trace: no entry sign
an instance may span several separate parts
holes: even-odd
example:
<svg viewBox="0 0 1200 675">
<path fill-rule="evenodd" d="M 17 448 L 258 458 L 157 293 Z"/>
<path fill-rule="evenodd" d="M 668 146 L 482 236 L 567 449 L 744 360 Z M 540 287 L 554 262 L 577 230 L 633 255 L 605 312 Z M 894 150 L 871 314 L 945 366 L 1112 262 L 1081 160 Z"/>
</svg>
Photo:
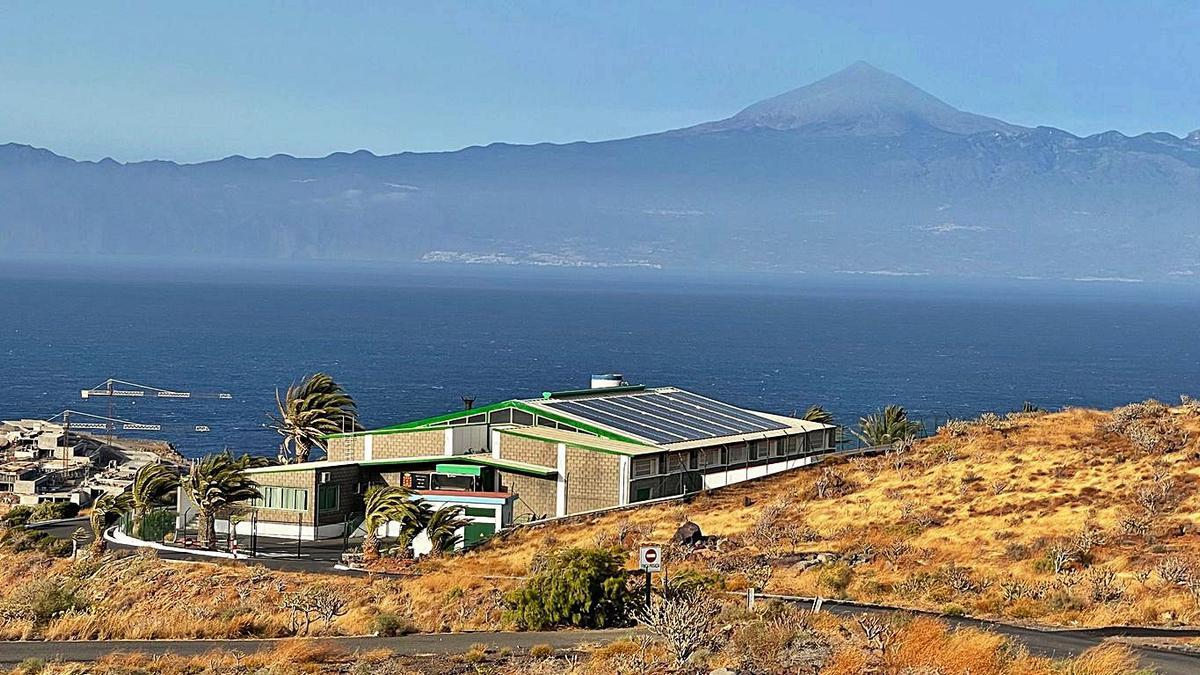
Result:
<svg viewBox="0 0 1200 675">
<path fill-rule="evenodd" d="M 657 545 L 652 545 L 648 546 L 641 546 L 639 552 L 639 566 L 641 570 L 648 572 L 657 572 L 661 571 L 662 565 L 662 556 L 661 547 Z"/>
</svg>

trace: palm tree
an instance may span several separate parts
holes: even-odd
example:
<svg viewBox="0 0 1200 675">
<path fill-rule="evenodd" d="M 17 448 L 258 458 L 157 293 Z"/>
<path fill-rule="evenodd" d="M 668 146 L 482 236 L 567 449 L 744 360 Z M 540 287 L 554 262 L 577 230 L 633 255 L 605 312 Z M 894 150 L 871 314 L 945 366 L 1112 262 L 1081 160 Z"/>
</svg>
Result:
<svg viewBox="0 0 1200 675">
<path fill-rule="evenodd" d="M 178 488 L 180 482 L 179 477 L 172 469 L 160 462 L 141 467 L 135 476 L 130 493 L 132 510 L 131 535 L 141 537 L 142 524 L 146 515 L 154 508 L 165 504 L 168 496 Z"/>
<path fill-rule="evenodd" d="M 369 487 L 365 495 L 364 527 L 365 531 L 362 547 L 364 559 L 373 560 L 379 558 L 379 547 L 378 530 L 390 522 L 395 521 L 401 524 L 402 531 L 408 531 L 421 522 L 422 509 L 420 503 L 412 499 L 413 492 L 404 487 L 381 485 Z"/>
<path fill-rule="evenodd" d="M 303 462 L 308 460 L 311 450 L 315 447 L 325 450 L 324 435 L 341 431 L 357 431 L 363 429 L 359 423 L 356 405 L 352 398 L 327 374 L 315 373 L 288 387 L 286 394 L 281 397 L 280 392 L 276 390 L 277 414 L 270 416 L 272 428 L 283 437 L 280 448 L 279 459 L 281 463 Z"/>
<path fill-rule="evenodd" d="M 821 405 L 811 405 L 800 419 L 807 421 L 830 425 L 834 424 L 834 416 Z"/>
<path fill-rule="evenodd" d="M 457 531 L 470 523 L 472 521 L 460 517 L 463 512 L 463 507 L 457 505 L 444 507 L 431 513 L 425 523 L 425 531 L 431 545 L 432 553 L 446 553 L 454 550 L 462 541 L 462 537 Z"/>
<path fill-rule="evenodd" d="M 246 475 L 246 469 L 261 464 L 266 460 L 245 455 L 236 458 L 227 451 L 208 455 L 192 466 L 191 470 L 181 482 L 181 486 L 198 510 L 197 521 L 201 546 L 212 549 L 216 544 L 215 520 L 220 511 L 234 504 L 261 497 L 257 483 Z"/>
<path fill-rule="evenodd" d="M 860 430 L 854 434 L 865 443 L 872 446 L 880 446 L 890 444 L 898 441 L 911 440 L 922 428 L 922 424 L 917 421 L 910 421 L 907 416 L 907 412 L 904 407 L 897 405 L 888 405 L 882 411 L 870 414 L 860 419 L 859 425 Z"/>
<path fill-rule="evenodd" d="M 119 493 L 105 493 L 94 501 L 89 521 L 93 536 L 92 551 L 93 555 L 101 555 L 105 552 L 107 543 L 104 537 L 104 532 L 112 515 L 120 513 L 129 509 L 132 503 L 131 494 L 124 492 Z"/>
</svg>

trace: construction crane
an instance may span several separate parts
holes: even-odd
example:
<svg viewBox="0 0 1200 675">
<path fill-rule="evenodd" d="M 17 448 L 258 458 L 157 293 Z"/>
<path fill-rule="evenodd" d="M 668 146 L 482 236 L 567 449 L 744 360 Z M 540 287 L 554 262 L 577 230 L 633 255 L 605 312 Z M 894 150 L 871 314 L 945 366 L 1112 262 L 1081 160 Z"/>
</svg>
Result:
<svg viewBox="0 0 1200 675">
<path fill-rule="evenodd" d="M 195 392 L 167 389 L 134 383 L 114 378 L 110 378 L 100 384 L 90 389 L 81 389 L 81 398 L 86 399 L 93 397 L 149 397 L 183 399 L 196 398 L 214 398 L 222 400 L 233 400 L 233 395 L 226 392 Z M 126 388 L 116 388 L 120 386 Z"/>
<path fill-rule="evenodd" d="M 167 399 L 213 398 L 220 400 L 233 400 L 232 394 L 225 392 L 195 392 L 161 388 L 113 378 L 109 378 L 93 388 L 81 390 L 81 399 L 100 397 L 108 399 L 108 419 L 116 420 L 114 408 L 115 399 L 120 397 L 139 398 L 153 397 Z M 211 430 L 209 426 L 202 424 L 193 425 L 192 431 L 199 433 L 205 433 Z M 111 445 L 114 422 L 109 422 L 108 433 L 108 440 Z M 159 428 L 143 430 L 162 430 Z"/>
</svg>

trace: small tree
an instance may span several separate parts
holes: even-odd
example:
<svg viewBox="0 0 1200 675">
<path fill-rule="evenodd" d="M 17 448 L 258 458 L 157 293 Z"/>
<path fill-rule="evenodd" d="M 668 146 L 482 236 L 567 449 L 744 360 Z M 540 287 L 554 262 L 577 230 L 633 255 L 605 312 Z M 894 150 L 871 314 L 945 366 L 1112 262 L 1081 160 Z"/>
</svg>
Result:
<svg viewBox="0 0 1200 675">
<path fill-rule="evenodd" d="M 453 551 L 463 540 L 463 536 L 457 532 L 470 523 L 470 520 L 460 517 L 463 512 L 463 507 L 455 505 L 444 507 L 430 513 L 424 524 L 424 528 L 431 545 L 432 552 L 441 554 Z"/>
<path fill-rule="evenodd" d="M 714 630 L 721 607 L 708 590 L 692 587 L 683 589 L 669 589 L 663 597 L 653 601 L 647 606 L 634 611 L 634 618 L 651 633 L 665 641 L 679 666 L 683 666 L 694 653 L 712 642 Z"/>
<path fill-rule="evenodd" d="M 325 373 L 316 373 L 306 377 L 298 384 L 290 385 L 285 395 L 276 390 L 277 409 L 275 414 L 270 415 L 271 426 L 282 438 L 279 454 L 280 463 L 307 462 L 313 448 L 324 450 L 326 446 L 324 436 L 331 433 L 357 431 L 361 429 L 355 402 L 338 383 Z"/>
<path fill-rule="evenodd" d="M 873 413 L 861 418 L 859 424 L 860 430 L 854 434 L 865 443 L 872 446 L 881 446 L 912 438 L 922 430 L 921 422 L 908 420 L 906 408 L 898 405 L 889 405 L 881 411 Z"/>
<path fill-rule="evenodd" d="M 94 501 L 91 514 L 89 518 L 89 523 L 94 537 L 91 548 L 93 555 L 102 555 L 106 550 L 107 542 L 104 536 L 104 531 L 107 527 L 112 517 L 128 509 L 131 505 L 132 501 L 128 493 L 105 493 Z"/>
<path fill-rule="evenodd" d="M 589 628 L 606 628 L 625 624 L 628 620 L 628 608 L 633 596 L 627 586 L 627 572 L 624 568 L 625 557 L 615 550 L 587 548 L 558 549 L 542 559 L 539 571 L 528 577 L 525 583 L 506 597 L 512 619 L 523 629 L 540 630 L 562 626 Z"/>
<path fill-rule="evenodd" d="M 155 463 L 144 466 L 138 470 L 130 490 L 132 513 L 130 534 L 137 537 L 142 537 L 142 525 L 147 514 L 153 509 L 166 503 L 166 498 L 174 492 L 179 485 L 179 478 L 175 471 L 160 463 Z"/>
<path fill-rule="evenodd" d="M 807 421 L 830 425 L 834 424 L 834 418 L 833 414 L 820 405 L 811 405 L 800 418 Z"/>
<path fill-rule="evenodd" d="M 219 513 L 232 505 L 261 497 L 257 483 L 245 474 L 246 469 L 260 465 L 265 460 L 245 455 L 235 458 L 229 451 L 208 455 L 192 466 L 191 471 L 181 483 L 181 487 L 198 509 L 198 526 L 201 545 L 211 549 L 216 547 L 215 521 Z"/>
<path fill-rule="evenodd" d="M 365 497 L 364 526 L 365 532 L 362 546 L 364 560 L 374 560 L 379 558 L 379 547 L 378 530 L 393 521 L 400 523 L 402 530 L 411 531 L 415 524 L 422 522 L 422 511 L 421 504 L 413 499 L 413 492 L 403 487 L 395 486 L 378 485 L 368 488 Z"/>
</svg>

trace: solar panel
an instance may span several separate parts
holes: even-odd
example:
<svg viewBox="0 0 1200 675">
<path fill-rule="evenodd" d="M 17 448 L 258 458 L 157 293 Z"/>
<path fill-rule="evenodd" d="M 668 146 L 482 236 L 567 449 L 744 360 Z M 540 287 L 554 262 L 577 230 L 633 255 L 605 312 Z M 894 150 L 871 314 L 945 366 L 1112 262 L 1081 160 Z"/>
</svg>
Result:
<svg viewBox="0 0 1200 675">
<path fill-rule="evenodd" d="M 740 433 L 737 429 L 726 425 L 722 425 L 711 420 L 657 404 L 646 396 L 639 395 L 612 399 L 613 402 L 623 406 L 627 406 L 655 419 L 663 419 L 701 433 L 696 438 L 703 438 Z"/>
<path fill-rule="evenodd" d="M 696 405 L 747 423 L 762 430 L 779 429 L 786 428 L 786 426 L 773 420 L 754 414 L 724 403 L 682 391 L 664 393 L 664 396 Z"/>
<path fill-rule="evenodd" d="M 555 401 L 545 404 L 551 407 L 571 413 L 583 419 L 597 422 L 618 430 L 627 432 L 657 443 L 672 443 L 686 440 L 679 436 L 668 434 L 647 426 L 635 423 L 582 405 L 582 402 L 572 401 Z"/>
<path fill-rule="evenodd" d="M 684 440 L 694 440 L 708 437 L 712 434 L 663 418 L 649 415 L 643 410 L 633 407 L 632 396 L 609 399 L 593 399 L 585 402 L 590 406 L 620 417 L 634 420 L 651 427 L 680 437 Z"/>
<path fill-rule="evenodd" d="M 674 443 L 788 428 L 785 424 L 717 401 L 685 392 L 677 391 L 637 394 L 627 394 L 570 400 L 555 400 L 543 402 L 548 406 L 660 444 Z"/>
</svg>

